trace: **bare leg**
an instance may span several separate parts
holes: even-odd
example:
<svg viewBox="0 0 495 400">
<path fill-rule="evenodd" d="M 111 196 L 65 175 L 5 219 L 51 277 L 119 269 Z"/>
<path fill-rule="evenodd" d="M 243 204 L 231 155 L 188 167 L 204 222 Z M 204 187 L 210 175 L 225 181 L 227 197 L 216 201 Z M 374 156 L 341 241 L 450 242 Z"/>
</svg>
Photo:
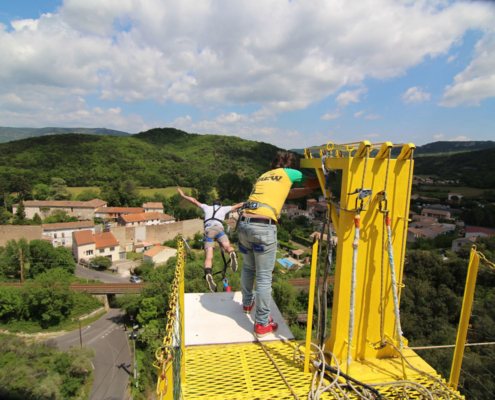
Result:
<svg viewBox="0 0 495 400">
<path fill-rule="evenodd" d="M 212 247 L 210 248 L 206 248 L 205 251 L 206 255 L 205 264 L 205 269 L 210 268 L 211 270 L 212 266 L 213 253 L 213 249 Z"/>
</svg>

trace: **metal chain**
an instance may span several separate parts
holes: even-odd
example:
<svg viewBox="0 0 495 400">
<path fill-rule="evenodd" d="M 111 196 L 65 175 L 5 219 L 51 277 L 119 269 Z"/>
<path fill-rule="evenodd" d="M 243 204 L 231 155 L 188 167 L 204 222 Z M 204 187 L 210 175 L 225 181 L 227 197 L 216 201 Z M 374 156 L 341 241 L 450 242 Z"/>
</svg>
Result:
<svg viewBox="0 0 495 400">
<path fill-rule="evenodd" d="M 184 355 L 180 352 L 181 347 L 180 344 L 183 339 L 181 336 L 182 331 L 181 327 L 182 323 L 183 304 L 180 304 L 179 287 L 180 287 L 182 272 L 185 265 L 185 254 L 184 241 L 180 235 L 177 240 L 177 262 L 173 281 L 170 287 L 169 304 L 169 310 L 167 314 L 166 334 L 161 348 L 157 349 L 155 355 L 158 365 L 152 364 L 161 371 L 158 376 L 157 389 L 157 394 L 163 397 L 164 393 L 159 390 L 161 382 L 165 381 L 165 393 L 167 390 L 167 380 L 166 373 L 172 364 L 174 380 L 174 398 L 179 387 L 178 399 L 182 397 L 180 391 L 180 380 L 176 379 L 180 376 L 180 361 Z M 177 336 L 177 324 L 179 324 L 179 332 Z M 178 350 L 174 351 L 174 345 Z"/>
</svg>

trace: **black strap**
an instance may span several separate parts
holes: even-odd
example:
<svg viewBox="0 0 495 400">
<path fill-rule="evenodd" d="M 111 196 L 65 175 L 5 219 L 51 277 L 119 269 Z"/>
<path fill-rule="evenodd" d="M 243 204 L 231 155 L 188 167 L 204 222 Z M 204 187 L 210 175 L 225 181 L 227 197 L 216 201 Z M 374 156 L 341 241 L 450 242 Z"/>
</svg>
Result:
<svg viewBox="0 0 495 400">
<path fill-rule="evenodd" d="M 220 211 L 221 206 L 219 206 L 216 210 L 215 207 L 214 209 L 215 205 L 213 205 L 213 212 L 212 217 L 204 221 L 205 225 L 208 221 L 212 220 L 219 221 L 217 222 L 223 223 L 223 221 L 216 218 L 215 217 L 215 216 L 219 209 Z"/>
</svg>

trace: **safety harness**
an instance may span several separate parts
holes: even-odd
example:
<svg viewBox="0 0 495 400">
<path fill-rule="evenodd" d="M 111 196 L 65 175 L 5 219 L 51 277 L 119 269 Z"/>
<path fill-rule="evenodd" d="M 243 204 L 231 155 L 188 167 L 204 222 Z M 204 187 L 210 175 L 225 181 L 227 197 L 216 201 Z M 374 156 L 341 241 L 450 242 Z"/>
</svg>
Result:
<svg viewBox="0 0 495 400">
<path fill-rule="evenodd" d="M 223 228 L 223 221 L 219 219 L 215 218 L 215 216 L 218 211 L 221 207 L 221 206 L 216 205 L 219 207 L 215 209 L 215 204 L 213 207 L 213 213 L 211 218 L 207 219 L 204 221 L 205 225 L 205 228 L 210 227 L 206 225 L 208 221 L 214 220 L 220 222 L 222 225 Z M 206 242 L 212 242 L 215 240 L 212 238 L 204 237 L 203 241 Z M 218 239 L 224 235 L 225 235 L 225 232 L 222 230 L 216 237 L 216 239 Z"/>
</svg>

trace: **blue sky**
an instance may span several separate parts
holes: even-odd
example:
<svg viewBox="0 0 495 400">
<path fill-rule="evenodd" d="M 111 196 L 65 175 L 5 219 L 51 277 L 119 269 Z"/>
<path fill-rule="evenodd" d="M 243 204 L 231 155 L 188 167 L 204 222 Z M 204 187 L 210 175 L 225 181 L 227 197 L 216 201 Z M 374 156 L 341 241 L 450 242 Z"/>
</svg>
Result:
<svg viewBox="0 0 495 400">
<path fill-rule="evenodd" d="M 441 140 L 495 140 L 495 7 L 494 2 L 372 0 L 355 3 L 342 0 L 287 1 L 275 0 L 247 0 L 214 2 L 147 0 L 75 0 L 55 1 L 1 0 L 0 7 L 0 126 L 33 127 L 104 127 L 135 133 L 155 127 L 172 126 L 189 132 L 239 136 L 247 139 L 268 142 L 284 148 L 297 148 L 330 142 L 342 143 L 360 140 L 425 143 Z"/>
</svg>

